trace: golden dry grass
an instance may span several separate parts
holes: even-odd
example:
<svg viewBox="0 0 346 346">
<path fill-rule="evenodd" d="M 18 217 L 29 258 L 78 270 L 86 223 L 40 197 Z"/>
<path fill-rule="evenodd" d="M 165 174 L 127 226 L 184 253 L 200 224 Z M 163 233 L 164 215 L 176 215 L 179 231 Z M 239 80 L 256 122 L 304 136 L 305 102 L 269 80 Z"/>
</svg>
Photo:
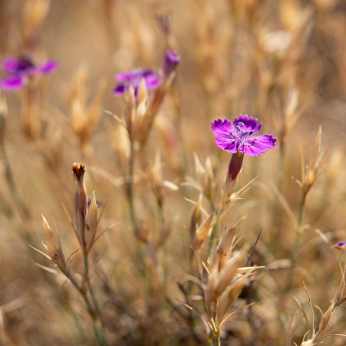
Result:
<svg viewBox="0 0 346 346">
<path fill-rule="evenodd" d="M 345 164 L 346 112 L 346 7 L 343 0 L 87 0 L 0 0 L 0 57 L 28 55 L 36 61 L 56 59 L 60 67 L 52 74 L 30 79 L 20 92 L 0 92 L 0 345 L 227 345 L 236 346 L 313 345 L 322 341 L 326 345 L 345 345 L 346 324 L 343 303 L 346 298 L 344 253 L 332 246 L 346 239 L 346 168 Z M 240 114 L 248 114 L 263 122 L 261 133 L 274 134 L 278 139 L 276 147 L 257 157 L 245 156 L 241 174 L 226 178 L 231 155 L 216 147 L 210 123 L 219 117 L 232 120 Z M 167 49 L 176 50 L 181 58 L 178 69 L 155 90 L 147 90 L 142 83 L 137 101 L 129 91 L 124 97 L 113 97 L 114 75 L 137 67 L 160 70 Z M 83 163 L 85 167 L 84 186 L 79 164 L 71 173 L 72 163 Z M 91 203 L 86 217 L 86 195 Z M 46 254 L 48 258 L 35 251 L 28 244 Z"/>
</svg>

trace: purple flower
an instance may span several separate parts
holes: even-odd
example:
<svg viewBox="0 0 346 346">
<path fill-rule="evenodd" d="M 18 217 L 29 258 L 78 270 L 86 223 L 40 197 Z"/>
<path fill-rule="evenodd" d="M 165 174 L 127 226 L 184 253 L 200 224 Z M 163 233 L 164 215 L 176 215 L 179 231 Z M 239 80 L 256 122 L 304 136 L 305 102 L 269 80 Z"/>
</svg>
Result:
<svg viewBox="0 0 346 346">
<path fill-rule="evenodd" d="M 140 84 L 141 80 L 144 79 L 147 89 L 153 89 L 159 86 L 161 82 L 161 78 L 153 71 L 149 70 L 144 70 L 137 68 L 131 71 L 119 74 L 116 75 L 116 80 L 122 83 L 117 85 L 113 91 L 114 96 L 121 96 L 128 90 L 130 86 L 133 86 L 135 94 L 135 97 L 137 97 L 138 91 Z"/>
<path fill-rule="evenodd" d="M 164 65 L 163 63 L 163 68 L 162 68 L 164 76 L 168 77 L 171 73 L 175 71 L 177 67 L 180 62 L 180 57 L 176 51 L 173 51 L 167 50 L 165 56 Z"/>
<path fill-rule="evenodd" d="M 14 57 L 10 57 L 3 60 L 2 64 L 2 68 L 8 75 L 0 81 L 0 88 L 6 91 L 18 91 L 25 85 L 26 81 L 29 77 L 38 76 L 54 72 L 57 69 L 58 65 L 56 61 L 49 60 L 44 62 L 40 64 L 35 65 L 29 58 L 23 57 L 18 58 Z"/>
<path fill-rule="evenodd" d="M 260 130 L 262 123 L 257 125 L 259 119 L 241 115 L 239 115 L 239 118 L 236 117 L 233 124 L 226 119 L 223 121 L 220 119 L 214 121 L 211 126 L 216 138 L 215 142 L 219 148 L 225 151 L 233 153 L 240 152 L 250 156 L 258 156 L 263 154 L 268 150 L 272 148 L 276 145 L 277 139 L 272 137 L 274 135 L 267 135 L 251 136 Z"/>
<path fill-rule="evenodd" d="M 341 241 L 339 242 L 333 246 L 335 248 L 340 250 L 344 250 L 345 252 L 346 248 L 346 243 L 345 241 Z"/>
</svg>

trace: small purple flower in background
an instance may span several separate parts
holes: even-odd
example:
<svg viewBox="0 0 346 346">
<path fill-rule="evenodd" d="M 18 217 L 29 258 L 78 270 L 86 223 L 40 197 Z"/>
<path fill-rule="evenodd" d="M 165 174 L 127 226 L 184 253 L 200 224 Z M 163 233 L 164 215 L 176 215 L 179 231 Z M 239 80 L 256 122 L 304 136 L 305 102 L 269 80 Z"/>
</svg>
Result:
<svg viewBox="0 0 346 346">
<path fill-rule="evenodd" d="M 116 96 L 122 96 L 129 88 L 131 85 L 134 89 L 134 94 L 137 99 L 138 90 L 142 79 L 145 81 L 146 87 L 148 90 L 157 88 L 161 83 L 163 81 L 167 81 L 169 76 L 171 76 L 175 71 L 180 62 L 180 58 L 176 51 L 166 50 L 164 62 L 162 67 L 162 71 L 160 75 L 152 70 L 142 70 L 141 68 L 137 68 L 131 71 L 123 73 L 117 74 L 115 77 L 116 80 L 120 82 L 113 90 L 113 94 Z"/>
<path fill-rule="evenodd" d="M 239 115 L 239 118 L 236 117 L 233 124 L 226 119 L 223 121 L 220 119 L 214 121 L 211 126 L 216 138 L 215 142 L 220 149 L 231 153 L 235 153 L 239 151 L 244 154 L 251 156 L 258 156 L 263 154 L 268 150 L 272 148 L 276 145 L 277 139 L 272 137 L 274 135 L 267 135 L 251 136 L 260 130 L 262 123 L 257 125 L 259 119 L 241 115 Z"/>
<path fill-rule="evenodd" d="M 162 68 L 164 76 L 168 77 L 169 75 L 175 71 L 180 62 L 180 57 L 176 51 L 173 51 L 167 50 L 165 56 L 164 65 L 163 63 L 163 68 Z"/>
<path fill-rule="evenodd" d="M 128 90 L 130 86 L 133 86 L 135 94 L 135 98 L 137 95 L 141 80 L 144 79 L 146 86 L 148 90 L 157 88 L 161 84 L 161 79 L 154 71 L 150 70 L 142 70 L 141 68 L 137 68 L 129 72 L 121 73 L 116 75 L 116 80 L 122 83 L 117 85 L 113 91 L 114 96 L 121 96 Z"/>
<path fill-rule="evenodd" d="M 339 242 L 332 247 L 334 248 L 345 251 L 346 249 L 346 243 L 345 241 L 341 241 Z"/>
<path fill-rule="evenodd" d="M 0 81 L 0 88 L 6 91 L 18 91 L 24 86 L 26 82 L 29 77 L 38 76 L 54 72 L 57 69 L 58 65 L 57 61 L 49 60 L 44 62 L 36 65 L 28 58 L 24 57 L 17 58 L 15 57 L 11 57 L 3 60 L 2 64 L 2 68 L 8 75 Z"/>
</svg>

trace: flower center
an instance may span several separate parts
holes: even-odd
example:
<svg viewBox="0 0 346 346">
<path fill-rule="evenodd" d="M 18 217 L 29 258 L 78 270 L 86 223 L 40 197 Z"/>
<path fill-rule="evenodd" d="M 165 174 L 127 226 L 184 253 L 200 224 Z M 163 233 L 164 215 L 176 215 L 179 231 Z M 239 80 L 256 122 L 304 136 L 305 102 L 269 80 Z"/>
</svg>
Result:
<svg viewBox="0 0 346 346">
<path fill-rule="evenodd" d="M 245 126 L 244 123 L 240 122 L 238 122 L 236 126 L 235 124 L 235 127 L 237 131 L 235 132 L 231 131 L 230 134 L 229 139 L 232 139 L 239 142 L 241 144 L 243 144 L 244 140 L 246 139 L 254 133 L 253 129 L 249 131 L 243 130 L 244 126 Z"/>
<path fill-rule="evenodd" d="M 24 71 L 31 67 L 35 66 L 34 65 L 29 59 L 25 58 L 20 58 L 18 63 L 18 67 L 17 67 L 19 71 Z"/>
</svg>

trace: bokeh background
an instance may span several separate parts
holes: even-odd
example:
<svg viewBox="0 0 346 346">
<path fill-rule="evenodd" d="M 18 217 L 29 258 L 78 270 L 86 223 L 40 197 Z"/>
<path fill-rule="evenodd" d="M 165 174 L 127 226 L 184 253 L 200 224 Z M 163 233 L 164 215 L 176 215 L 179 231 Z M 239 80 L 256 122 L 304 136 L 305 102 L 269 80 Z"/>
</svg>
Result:
<svg viewBox="0 0 346 346">
<path fill-rule="evenodd" d="M 332 248 L 333 244 L 346 239 L 346 168 L 345 164 L 346 114 L 346 3 L 342 0 L 180 0 L 170 1 L 135 0 L 0 0 L 0 58 L 27 55 L 37 62 L 52 58 L 60 63 L 57 71 L 38 80 L 34 98 L 27 87 L 17 93 L 1 92 L 0 266 L 0 343 L 4 345 L 96 345 L 91 321 L 82 300 L 71 284 L 62 277 L 43 270 L 34 263 L 51 267 L 49 261 L 29 247 L 28 243 L 43 251 L 42 213 L 52 227 L 56 223 L 65 256 L 78 249 L 79 245 L 62 205 L 74 216 L 75 184 L 71 169 L 73 161 L 86 164 L 86 186 L 90 196 L 94 192 L 100 205 L 105 206 L 99 232 L 116 222 L 100 239 L 93 248 L 91 278 L 100 305 L 109 345 L 207 345 L 208 331 L 199 314 L 206 317 L 200 288 L 194 284 L 186 299 L 179 285 L 188 285 L 189 275 L 198 276 L 198 258 L 193 260 L 192 271 L 189 262 L 191 240 L 189 230 L 194 205 L 188 200 L 197 201 L 201 191 L 183 182 L 199 179 L 195 166 L 195 154 L 203 164 L 210 158 L 215 178 L 214 203 L 218 209 L 230 156 L 215 145 L 210 123 L 219 117 L 233 120 L 238 114 L 248 114 L 263 122 L 261 133 L 273 134 L 279 139 L 276 147 L 260 157 L 246 157 L 237 185 L 238 190 L 257 177 L 245 194 L 233 204 L 221 226 L 229 227 L 241 217 L 246 216 L 237 233 L 237 247 L 253 246 L 262 227 L 262 232 L 252 258 L 252 263 L 273 269 L 259 273 L 251 284 L 246 287 L 235 304 L 237 308 L 255 300 L 255 305 L 234 315 L 222 326 L 221 345 L 301 345 L 304 335 L 312 328 L 313 318 L 303 281 L 313 303 L 326 312 L 342 280 L 343 252 Z M 160 270 L 153 263 L 145 244 L 134 236 L 125 189 L 128 138 L 119 129 L 120 125 L 109 112 L 123 118 L 125 98 L 113 96 L 114 74 L 137 68 L 160 70 L 166 49 L 176 50 L 181 59 L 175 78 L 165 96 L 145 146 L 139 149 L 135 163 L 134 203 L 138 220 L 155 248 Z M 311 187 L 305 206 L 296 268 L 290 269 L 290 259 L 296 233 L 302 190 L 297 181 L 301 181 L 301 152 L 307 165 L 321 126 L 325 167 Z M 163 205 L 159 207 L 153 190 L 156 153 L 162 158 L 162 177 L 180 188 L 175 191 L 164 188 Z M 333 315 L 324 334 L 345 334 L 346 320 L 342 305 Z M 325 345 L 345 345 L 343 336 L 323 338 Z M 83 261 L 77 251 L 72 264 L 77 276 Z M 198 254 L 206 262 L 209 243 L 207 239 Z M 318 308 L 314 307 L 316 329 L 321 317 Z M 184 305 L 188 300 L 199 313 L 190 312 Z M 209 200 L 203 197 L 203 208 L 210 214 Z M 302 319 L 293 329 L 294 317 Z M 211 246 L 217 247 L 217 235 Z"/>
</svg>

